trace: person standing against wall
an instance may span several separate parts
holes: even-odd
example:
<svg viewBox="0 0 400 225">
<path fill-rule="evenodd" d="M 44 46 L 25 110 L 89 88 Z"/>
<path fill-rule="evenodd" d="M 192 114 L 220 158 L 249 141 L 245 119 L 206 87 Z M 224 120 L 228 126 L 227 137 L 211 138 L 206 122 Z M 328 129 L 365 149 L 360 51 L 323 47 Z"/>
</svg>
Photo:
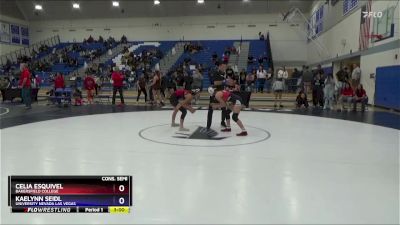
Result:
<svg viewBox="0 0 400 225">
<path fill-rule="evenodd" d="M 360 67 L 356 64 L 353 64 L 353 69 L 351 77 L 351 81 L 352 89 L 355 90 L 358 86 L 358 85 L 360 82 L 361 75 L 361 71 Z"/>
<path fill-rule="evenodd" d="M 21 71 L 21 76 L 19 80 L 19 85 L 21 89 L 22 93 L 21 93 L 23 101 L 25 105 L 26 109 L 31 109 L 31 100 L 32 102 L 31 95 L 31 74 L 26 63 L 21 63 L 21 67 L 20 65 Z"/>
<path fill-rule="evenodd" d="M 257 71 L 258 90 L 258 92 L 259 92 L 263 93 L 264 89 L 265 81 L 266 81 L 267 73 L 264 69 L 262 65 L 260 65 L 258 70 Z"/>
<path fill-rule="evenodd" d="M 120 105 L 122 106 L 124 105 L 123 88 L 123 82 L 125 78 L 123 74 L 120 72 L 118 67 L 115 67 L 115 69 L 112 74 L 111 77 L 111 78 L 113 82 L 113 91 L 112 104 L 115 105 L 116 92 L 118 91 L 120 96 L 121 101 Z"/>
</svg>

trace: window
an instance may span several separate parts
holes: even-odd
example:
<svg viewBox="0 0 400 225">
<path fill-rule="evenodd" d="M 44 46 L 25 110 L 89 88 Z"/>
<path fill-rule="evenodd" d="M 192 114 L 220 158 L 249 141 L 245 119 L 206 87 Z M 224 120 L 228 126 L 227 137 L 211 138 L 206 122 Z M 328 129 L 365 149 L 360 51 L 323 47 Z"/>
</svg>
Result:
<svg viewBox="0 0 400 225">
<path fill-rule="evenodd" d="M 358 6 L 358 1 L 360 0 L 343 0 L 343 15 L 346 15 L 347 14 Z"/>
</svg>

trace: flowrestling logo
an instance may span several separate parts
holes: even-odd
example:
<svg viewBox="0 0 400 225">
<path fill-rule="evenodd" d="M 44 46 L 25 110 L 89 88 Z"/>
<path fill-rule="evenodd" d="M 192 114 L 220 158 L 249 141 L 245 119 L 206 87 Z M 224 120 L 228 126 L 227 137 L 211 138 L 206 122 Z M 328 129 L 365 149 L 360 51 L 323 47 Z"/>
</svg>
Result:
<svg viewBox="0 0 400 225">
<path fill-rule="evenodd" d="M 383 16 L 383 12 L 362 12 L 363 14 L 363 18 L 381 18 Z"/>
</svg>

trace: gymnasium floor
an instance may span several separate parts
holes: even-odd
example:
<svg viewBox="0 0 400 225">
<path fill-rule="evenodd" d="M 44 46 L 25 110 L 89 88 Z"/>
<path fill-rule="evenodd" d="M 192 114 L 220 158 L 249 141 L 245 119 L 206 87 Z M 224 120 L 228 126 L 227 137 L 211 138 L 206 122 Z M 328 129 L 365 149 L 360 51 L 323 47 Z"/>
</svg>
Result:
<svg viewBox="0 0 400 225">
<path fill-rule="evenodd" d="M 234 131 L 230 134 L 219 134 L 220 140 L 207 140 L 184 138 L 175 129 L 169 127 L 171 112 L 167 109 L 156 110 L 149 106 L 138 106 L 114 107 L 107 105 L 62 108 L 37 105 L 28 114 L 23 107 L 16 106 L 10 107 L 1 105 L 1 199 L 7 198 L 7 175 L 133 175 L 133 210 L 130 215 L 79 214 L 56 215 L 52 214 L 10 214 L 6 201 L 1 201 L 1 222 L 5 224 L 74 224 L 189 223 L 298 223 L 331 223 L 350 223 L 399 224 L 399 157 L 400 117 L 398 113 L 372 111 L 342 113 L 312 109 L 305 111 L 286 109 L 279 111 L 267 109 L 249 110 L 241 113 L 240 117 L 247 127 L 249 137 L 236 137 L 237 126 L 233 125 Z M 188 127 L 194 132 L 198 126 L 205 126 L 206 110 L 199 110 L 194 114 L 187 114 Z M 219 130 L 220 111 L 214 114 L 214 130 Z"/>
</svg>

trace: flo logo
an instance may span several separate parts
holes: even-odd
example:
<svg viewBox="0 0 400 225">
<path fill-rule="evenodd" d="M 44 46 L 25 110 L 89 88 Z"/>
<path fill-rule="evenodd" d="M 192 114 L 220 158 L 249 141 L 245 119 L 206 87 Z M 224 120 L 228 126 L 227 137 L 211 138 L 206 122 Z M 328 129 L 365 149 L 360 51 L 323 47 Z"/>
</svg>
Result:
<svg viewBox="0 0 400 225">
<path fill-rule="evenodd" d="M 375 18 L 380 18 L 384 15 L 383 14 L 382 12 L 362 12 L 363 14 L 363 18 L 372 18 L 370 17 Z"/>
<path fill-rule="evenodd" d="M 208 140 L 221 140 L 226 138 L 228 137 L 215 137 L 219 134 L 214 130 L 205 128 L 206 127 L 198 127 L 194 132 L 190 134 L 186 133 L 175 133 L 180 136 L 172 136 L 175 138 L 193 139 Z"/>
</svg>

